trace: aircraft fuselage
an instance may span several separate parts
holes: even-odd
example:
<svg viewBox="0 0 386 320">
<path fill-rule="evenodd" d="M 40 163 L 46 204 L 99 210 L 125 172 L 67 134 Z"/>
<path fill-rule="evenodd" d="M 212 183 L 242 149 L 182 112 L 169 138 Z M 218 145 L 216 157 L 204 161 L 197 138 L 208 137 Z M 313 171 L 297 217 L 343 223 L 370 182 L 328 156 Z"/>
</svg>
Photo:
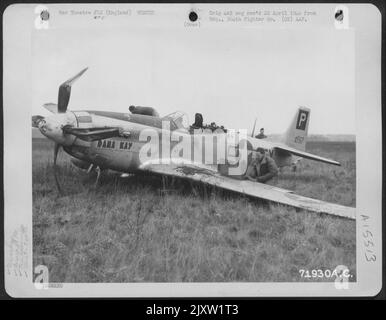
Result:
<svg viewBox="0 0 386 320">
<path fill-rule="evenodd" d="M 97 165 L 101 168 L 110 169 L 122 172 L 135 172 L 143 162 L 141 151 L 149 141 L 140 137 L 141 134 L 145 135 L 150 130 L 158 136 L 158 157 L 163 158 L 174 157 L 173 153 L 181 135 L 190 140 L 192 146 L 190 152 L 183 151 L 176 155 L 186 157 L 195 162 L 201 162 L 213 166 L 222 161 L 227 164 L 230 157 L 237 157 L 237 151 L 238 141 L 232 142 L 229 134 L 221 133 L 191 135 L 178 129 L 172 121 L 166 121 L 166 131 L 165 127 L 165 119 L 156 117 L 123 113 L 96 111 L 68 111 L 76 120 L 76 126 L 80 128 L 105 127 L 121 127 L 124 136 L 94 141 L 85 141 L 75 137 L 71 137 L 69 144 L 63 146 L 64 150 L 72 156 L 86 163 Z M 253 149 L 260 147 L 265 149 L 274 159 L 279 167 L 291 165 L 292 161 L 291 154 L 274 150 L 269 142 L 250 137 L 246 137 Z M 222 150 L 217 143 L 221 144 L 228 139 L 226 150 Z M 168 135 L 172 138 L 162 139 Z M 221 173 L 227 174 L 227 170 Z M 190 153 L 186 155 L 181 153 Z"/>
</svg>

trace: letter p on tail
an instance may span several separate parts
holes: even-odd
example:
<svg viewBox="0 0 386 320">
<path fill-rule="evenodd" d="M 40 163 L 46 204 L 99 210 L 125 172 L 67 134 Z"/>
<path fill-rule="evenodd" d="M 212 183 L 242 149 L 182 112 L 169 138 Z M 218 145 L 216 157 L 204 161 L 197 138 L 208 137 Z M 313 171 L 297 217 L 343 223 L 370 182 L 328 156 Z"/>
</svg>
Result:
<svg viewBox="0 0 386 320">
<path fill-rule="evenodd" d="M 305 107 L 299 107 L 295 116 L 284 137 L 284 142 L 287 146 L 298 149 L 298 150 L 305 151 L 305 148 L 307 140 L 308 129 L 310 117 L 310 109 Z"/>
</svg>

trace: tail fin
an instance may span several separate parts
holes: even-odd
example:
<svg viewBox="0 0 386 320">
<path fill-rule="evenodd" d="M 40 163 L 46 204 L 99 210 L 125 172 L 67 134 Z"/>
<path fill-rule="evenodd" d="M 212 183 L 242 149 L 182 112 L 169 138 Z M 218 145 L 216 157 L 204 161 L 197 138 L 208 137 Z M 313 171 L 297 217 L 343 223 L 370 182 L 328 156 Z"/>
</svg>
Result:
<svg viewBox="0 0 386 320">
<path fill-rule="evenodd" d="M 287 146 L 303 151 L 305 151 L 306 144 L 311 110 L 305 107 L 299 107 L 299 108 L 292 122 L 284 136 L 284 142 Z"/>
</svg>

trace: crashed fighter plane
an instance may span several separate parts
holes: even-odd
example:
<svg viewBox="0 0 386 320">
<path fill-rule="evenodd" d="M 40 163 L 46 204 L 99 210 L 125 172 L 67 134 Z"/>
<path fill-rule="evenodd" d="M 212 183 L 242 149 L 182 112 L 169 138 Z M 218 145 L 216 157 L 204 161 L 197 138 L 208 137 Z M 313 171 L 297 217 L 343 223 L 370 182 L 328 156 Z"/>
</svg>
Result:
<svg viewBox="0 0 386 320">
<path fill-rule="evenodd" d="M 241 174 L 234 174 L 235 169 L 248 165 L 249 154 L 258 148 L 264 148 L 273 158 L 279 167 L 290 165 L 293 161 L 292 157 L 300 157 L 335 165 L 340 165 L 338 162 L 305 152 L 305 148 L 310 114 L 310 109 L 300 107 L 282 142 L 271 142 L 233 132 L 210 134 L 216 139 L 210 143 L 206 143 L 207 133 L 191 134 L 184 124 L 184 114 L 179 111 L 161 118 L 152 107 L 130 107 L 131 114 L 106 111 L 71 111 L 67 109 L 69 103 L 72 84 L 87 70 L 87 68 L 59 86 L 58 104 L 48 103 L 43 106 L 53 114 L 47 117 L 32 116 L 32 125 L 38 128 L 43 135 L 55 142 L 54 163 L 55 180 L 60 192 L 60 187 L 56 173 L 56 164 L 58 152 L 61 147 L 72 157 L 72 163 L 81 168 L 90 170 L 94 168 L 98 174 L 98 182 L 101 170 L 110 169 L 123 173 L 147 172 L 197 181 L 253 197 L 318 213 L 324 213 L 347 218 L 355 219 L 355 208 L 347 207 L 297 195 L 291 191 L 243 179 Z M 189 149 L 178 147 L 181 139 L 189 142 Z M 246 150 L 247 157 L 242 161 L 240 150 Z M 225 142 L 224 154 L 220 152 L 222 142 Z M 181 157 L 181 150 L 190 156 Z M 212 161 L 206 161 L 210 154 Z"/>
</svg>

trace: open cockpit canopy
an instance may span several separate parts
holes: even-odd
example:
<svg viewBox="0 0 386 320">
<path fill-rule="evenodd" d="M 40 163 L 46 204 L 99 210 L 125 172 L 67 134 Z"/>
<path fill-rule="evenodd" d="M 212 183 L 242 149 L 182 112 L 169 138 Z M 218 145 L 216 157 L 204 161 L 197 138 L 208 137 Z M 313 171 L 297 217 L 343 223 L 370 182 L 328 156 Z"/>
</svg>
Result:
<svg viewBox="0 0 386 320">
<path fill-rule="evenodd" d="M 163 119 L 172 121 L 171 122 L 171 129 L 174 130 L 188 131 L 189 129 L 189 125 L 188 118 L 187 114 L 181 111 L 176 111 L 164 117 Z"/>
</svg>

